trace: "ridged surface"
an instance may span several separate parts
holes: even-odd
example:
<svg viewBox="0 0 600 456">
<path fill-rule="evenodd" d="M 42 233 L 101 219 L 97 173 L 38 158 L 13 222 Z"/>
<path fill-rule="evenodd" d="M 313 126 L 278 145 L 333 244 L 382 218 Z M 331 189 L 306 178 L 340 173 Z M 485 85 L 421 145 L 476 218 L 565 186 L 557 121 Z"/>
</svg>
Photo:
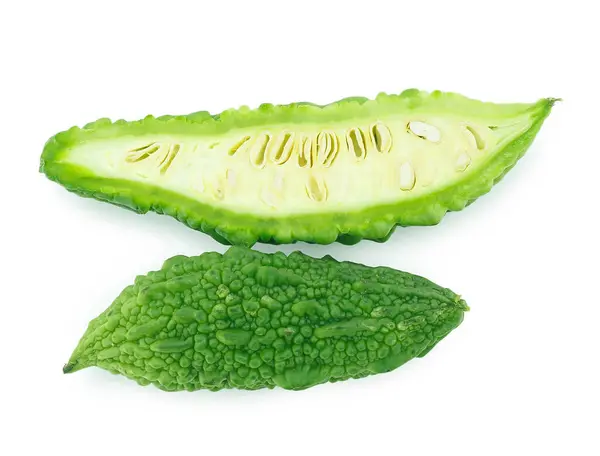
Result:
<svg viewBox="0 0 600 456">
<path fill-rule="evenodd" d="M 281 106 L 263 105 L 256 110 L 243 109 L 226 111 L 216 116 L 203 112 L 182 116 L 147 117 L 141 121 L 130 122 L 101 119 L 82 128 L 74 127 L 51 138 L 47 143 L 42 154 L 40 170 L 53 180 L 81 196 L 99 199 L 143 213 L 151 211 L 170 215 L 194 229 L 205 232 L 224 244 L 251 246 L 256 242 L 281 244 L 302 241 L 325 244 L 337 241 L 351 245 L 363 239 L 385 241 L 397 226 L 429 225 L 438 224 L 447 211 L 459 211 L 482 195 L 488 192 L 523 155 L 533 140 L 556 100 L 544 99 L 534 104 L 512 104 L 500 105 L 472 100 L 457 94 L 437 92 L 430 93 L 408 90 L 399 95 L 382 94 L 375 100 L 351 98 L 324 106 L 302 103 Z M 354 211 L 297 214 L 272 217 L 252 214 L 252 208 L 247 208 L 245 213 L 238 213 L 215 204 L 208 204 L 163 188 L 129 180 L 100 177 L 89 169 L 69 163 L 63 158 L 72 147 L 90 139 L 111 138 L 126 135 L 132 136 L 150 133 L 200 135 L 227 132 L 237 128 L 269 125 L 274 122 L 302 123 L 350 119 L 372 115 L 384 116 L 392 112 L 414 112 L 450 113 L 454 116 L 468 115 L 504 117 L 508 119 L 516 112 L 530 116 L 530 128 L 494 153 L 483 168 L 440 190 L 393 204 L 374 205 Z"/>
<path fill-rule="evenodd" d="M 162 269 L 136 278 L 134 285 L 127 287 L 106 311 L 92 321 L 64 369 L 67 374 L 93 365 L 124 375 L 143 385 L 152 384 L 166 391 L 233 388 L 252 389 L 279 387 L 296 390 L 331 381 L 337 381 L 391 371 L 413 358 L 424 355 L 437 343 L 462 322 L 466 304 L 456 294 L 421 277 L 383 267 L 372 268 L 350 262 L 338 262 L 330 257 L 316 259 L 295 251 L 287 257 L 282 253 L 264 254 L 241 247 L 231 247 L 225 254 L 207 253 L 194 257 L 178 256 L 166 261 Z"/>
</svg>

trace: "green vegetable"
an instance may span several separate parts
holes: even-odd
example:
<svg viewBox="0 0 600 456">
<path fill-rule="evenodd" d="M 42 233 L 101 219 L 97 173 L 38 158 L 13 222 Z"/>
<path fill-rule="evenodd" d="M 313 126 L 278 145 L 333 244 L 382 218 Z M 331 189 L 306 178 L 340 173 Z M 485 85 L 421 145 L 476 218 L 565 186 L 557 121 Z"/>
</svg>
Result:
<svg viewBox="0 0 600 456">
<path fill-rule="evenodd" d="M 47 142 L 41 158 L 41 169 L 50 179 L 83 196 L 97 198 L 144 213 L 151 210 L 173 216 L 190 227 L 208 233 L 222 243 L 250 246 L 256 242 L 287 243 L 299 240 L 324 244 L 334 242 L 355 243 L 363 238 L 385 241 L 397 226 L 437 224 L 447 211 L 458 211 L 491 189 L 525 152 L 548 115 L 556 99 L 543 99 L 533 104 L 494 104 L 481 102 L 451 93 L 425 93 L 412 89 L 397 95 L 380 94 L 375 100 L 348 98 L 322 107 L 305 102 L 282 106 L 263 105 L 256 109 L 229 110 L 214 116 L 202 111 L 185 116 L 148 117 L 135 122 L 101 120 L 57 134 Z"/>
<path fill-rule="evenodd" d="M 92 321 L 64 369 L 67 374 L 93 365 L 124 375 L 143 385 L 152 384 L 165 391 L 232 388 L 251 389 L 280 387 L 297 391 L 326 382 L 332 382 L 391 371 L 415 357 L 422 357 L 462 322 L 466 304 L 456 294 L 421 277 L 383 267 L 373 268 L 349 262 L 339 262 L 328 256 L 318 260 L 296 251 L 286 257 L 283 253 L 264 254 L 241 247 L 232 247 L 225 254 L 207 253 L 194 257 L 178 256 L 166 261 L 161 270 L 137 277 L 134 285 L 127 287 L 106 311 Z"/>
</svg>

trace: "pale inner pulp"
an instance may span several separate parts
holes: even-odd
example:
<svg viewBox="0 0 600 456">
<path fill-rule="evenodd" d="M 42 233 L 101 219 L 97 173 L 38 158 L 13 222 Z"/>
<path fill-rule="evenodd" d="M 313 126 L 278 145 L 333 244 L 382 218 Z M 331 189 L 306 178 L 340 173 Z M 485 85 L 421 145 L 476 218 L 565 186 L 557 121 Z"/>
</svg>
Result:
<svg viewBox="0 0 600 456">
<path fill-rule="evenodd" d="M 77 145 L 69 152 L 65 161 L 86 167 L 101 177 L 123 179 L 145 183 L 167 189 L 207 204 L 240 212 L 271 216 L 308 213 L 352 211 L 375 205 L 400 202 L 440 190 L 479 171 L 493 155 L 530 126 L 530 118 L 513 119 L 506 125 L 485 124 L 444 117 L 421 118 L 398 117 L 369 121 L 359 119 L 324 125 L 297 124 L 277 125 L 239 129 L 213 136 L 186 136 L 152 135 L 94 140 Z"/>
</svg>

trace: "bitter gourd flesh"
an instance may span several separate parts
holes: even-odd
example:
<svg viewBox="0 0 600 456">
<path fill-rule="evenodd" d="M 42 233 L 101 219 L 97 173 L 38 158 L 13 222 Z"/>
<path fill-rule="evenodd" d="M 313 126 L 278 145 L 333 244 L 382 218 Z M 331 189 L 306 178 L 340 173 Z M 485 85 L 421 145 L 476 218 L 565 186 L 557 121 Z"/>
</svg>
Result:
<svg viewBox="0 0 600 456">
<path fill-rule="evenodd" d="M 414 358 L 423 356 L 462 322 L 466 304 L 458 295 L 421 277 L 384 267 L 371 267 L 349 262 L 339 262 L 328 256 L 318 259 L 296 252 L 287 256 L 282 253 L 264 254 L 241 247 L 231 247 L 225 254 L 207 253 L 194 257 L 177 256 L 166 261 L 161 269 L 136 278 L 134 285 L 128 286 L 105 312 L 92 321 L 63 370 L 67 374 L 93 365 L 124 375 L 143 385 L 152 384 L 166 391 L 229 388 L 252 389 L 280 387 L 295 390 L 305 389 L 314 385 L 388 372 Z"/>
<path fill-rule="evenodd" d="M 490 189 L 525 154 L 556 99 L 544 99 L 532 104 L 492 104 L 469 99 L 458 94 L 409 90 L 399 95 L 380 94 L 375 100 L 349 98 L 324 106 L 302 103 L 280 106 L 262 105 L 257 109 L 229 110 L 215 116 L 203 111 L 183 116 L 148 117 L 134 122 L 101 120 L 57 134 L 46 143 L 41 159 L 41 169 L 48 177 L 76 193 L 117 204 L 142 213 L 153 211 L 170 215 L 224 243 L 250 246 L 256 242 L 286 243 L 300 240 L 324 244 L 336 241 L 353 244 L 363 238 L 385 241 L 397 226 L 438 224 L 446 212 L 460 210 Z"/>
</svg>

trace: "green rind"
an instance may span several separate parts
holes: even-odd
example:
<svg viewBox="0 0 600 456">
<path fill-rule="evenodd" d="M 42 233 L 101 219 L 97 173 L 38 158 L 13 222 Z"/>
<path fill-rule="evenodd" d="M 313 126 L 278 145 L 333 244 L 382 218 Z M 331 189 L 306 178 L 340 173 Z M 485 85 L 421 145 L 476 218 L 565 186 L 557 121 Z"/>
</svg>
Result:
<svg viewBox="0 0 600 456">
<path fill-rule="evenodd" d="M 462 322 L 467 306 L 460 296 L 421 277 L 383 267 L 374 268 L 354 263 L 339 262 L 327 256 L 318 260 L 296 251 L 288 256 L 281 253 L 264 254 L 241 247 L 231 247 L 225 254 L 207 253 L 194 257 L 177 256 L 165 262 L 162 269 L 136 278 L 135 284 L 126 288 L 107 310 L 91 322 L 63 371 L 69 373 L 93 366 L 124 375 L 143 385 L 151 384 L 166 391 L 233 388 L 250 389 L 281 387 L 286 389 L 299 390 L 327 382 L 334 382 L 388 372 L 417 357 L 422 357 Z"/>
<path fill-rule="evenodd" d="M 256 110 L 229 110 L 214 116 L 204 111 L 184 116 L 147 117 L 141 121 L 131 122 L 102 119 L 81 128 L 74 127 L 53 137 L 46 143 L 41 159 L 40 171 L 72 192 L 127 208 L 139 213 L 151 211 L 169 215 L 192 228 L 204 232 L 223 244 L 250 246 L 257 242 L 279 244 L 303 241 L 311 243 L 328 244 L 337 241 L 347 244 L 353 244 L 365 239 L 381 242 L 387 240 L 397 226 L 432 225 L 439 223 L 447 211 L 459 211 L 490 190 L 516 163 L 528 149 L 557 99 L 543 99 L 533 105 L 517 104 L 498 105 L 469 99 L 457 94 L 436 91 L 430 94 L 409 89 L 400 95 L 379 95 L 375 101 L 362 98 L 346 99 L 324 106 L 307 103 L 296 103 L 282 106 L 262 105 Z M 376 206 L 351 212 L 308 214 L 297 214 L 287 217 L 268 217 L 236 212 L 202 203 L 171 191 L 123 179 L 98 178 L 90 169 L 62 162 L 61 158 L 71 146 L 90 137 L 98 138 L 124 134 L 133 135 L 154 131 L 165 134 L 196 134 L 225 132 L 233 128 L 255 126 L 275 122 L 314 122 L 336 119 L 368 116 L 376 109 L 379 114 L 398 109 L 399 106 L 425 112 L 429 109 L 458 115 L 476 112 L 478 116 L 510 116 L 519 111 L 530 112 L 533 121 L 529 129 L 495 153 L 482 170 L 436 192 L 398 203 Z"/>
</svg>

